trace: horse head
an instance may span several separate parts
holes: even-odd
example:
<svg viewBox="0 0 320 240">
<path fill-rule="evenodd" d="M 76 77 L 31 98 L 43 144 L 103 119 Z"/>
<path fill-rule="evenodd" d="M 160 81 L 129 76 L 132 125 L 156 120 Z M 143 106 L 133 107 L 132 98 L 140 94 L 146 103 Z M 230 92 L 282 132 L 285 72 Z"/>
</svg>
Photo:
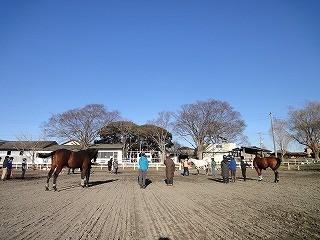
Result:
<svg viewBox="0 0 320 240">
<path fill-rule="evenodd" d="M 93 159 L 93 162 L 97 162 L 96 161 L 98 154 L 98 149 L 88 149 L 89 155 L 90 155 L 90 159 Z"/>
</svg>

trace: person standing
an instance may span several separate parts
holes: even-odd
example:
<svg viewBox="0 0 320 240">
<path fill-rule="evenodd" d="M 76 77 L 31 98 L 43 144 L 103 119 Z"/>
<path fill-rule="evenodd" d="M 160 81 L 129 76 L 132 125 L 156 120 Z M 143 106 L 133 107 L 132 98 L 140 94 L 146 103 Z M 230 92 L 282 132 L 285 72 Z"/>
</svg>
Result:
<svg viewBox="0 0 320 240">
<path fill-rule="evenodd" d="M 3 162 L 2 175 L 2 181 L 5 181 L 7 178 L 7 172 L 8 166 L 9 156 L 6 156 Z"/>
<path fill-rule="evenodd" d="M 223 155 L 223 159 L 221 163 L 221 173 L 223 180 L 224 183 L 229 183 L 229 162 L 226 155 Z"/>
<path fill-rule="evenodd" d="M 111 157 L 108 162 L 107 165 L 108 163 L 108 169 L 109 173 L 111 173 L 113 161 L 113 158 Z"/>
<path fill-rule="evenodd" d="M 113 170 L 114 174 L 117 174 L 118 172 L 118 161 L 116 158 L 113 162 Z"/>
<path fill-rule="evenodd" d="M 188 158 L 186 158 L 183 162 L 183 170 L 184 168 L 183 176 L 189 176 L 189 165 Z"/>
<path fill-rule="evenodd" d="M 230 159 L 230 165 L 231 177 L 231 181 L 234 182 L 236 181 L 236 169 L 237 165 L 236 167 L 236 162 L 233 156 L 231 156 Z"/>
<path fill-rule="evenodd" d="M 23 158 L 22 163 L 22 174 L 21 178 L 23 179 L 25 175 L 27 169 L 27 165 L 26 158 Z"/>
<path fill-rule="evenodd" d="M 146 176 L 148 168 L 148 159 L 146 157 L 145 153 L 141 153 L 141 156 L 138 162 L 139 168 L 139 184 L 141 188 L 145 189 L 146 187 Z"/>
<path fill-rule="evenodd" d="M 244 157 L 245 156 L 241 156 L 241 167 L 242 175 L 245 182 L 246 180 L 246 167 L 249 166 L 251 166 L 245 162 Z"/>
<path fill-rule="evenodd" d="M 216 175 L 216 163 L 214 159 L 215 158 L 212 158 L 211 165 L 211 173 L 212 175 Z"/>
<path fill-rule="evenodd" d="M 8 159 L 7 174 L 7 179 L 10 179 L 13 175 L 12 171 L 13 163 L 13 157 L 11 157 Z"/>
<path fill-rule="evenodd" d="M 169 185 L 173 186 L 173 180 L 175 169 L 175 164 L 171 158 L 170 159 L 170 155 L 168 152 L 166 155 L 166 160 L 165 158 L 164 164 L 166 167 L 166 183 L 169 187 Z"/>
</svg>

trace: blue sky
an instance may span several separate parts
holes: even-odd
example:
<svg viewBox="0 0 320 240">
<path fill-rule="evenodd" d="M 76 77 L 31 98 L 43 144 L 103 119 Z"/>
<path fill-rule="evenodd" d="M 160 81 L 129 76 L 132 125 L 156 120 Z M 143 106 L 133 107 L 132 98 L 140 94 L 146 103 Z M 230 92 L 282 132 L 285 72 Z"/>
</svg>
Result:
<svg viewBox="0 0 320 240">
<path fill-rule="evenodd" d="M 150 120 L 155 119 L 159 111 L 177 111 L 183 104 L 194 103 L 199 100 L 213 99 L 227 102 L 240 113 L 247 126 L 244 134 L 248 136 L 251 145 L 259 146 L 260 134 L 264 143 L 268 148 L 273 149 L 272 141 L 269 135 L 270 121 L 269 112 L 276 118 L 286 119 L 289 105 L 300 109 L 306 101 L 319 101 L 320 80 L 320 1 L 316 0 L 222 1 L 171 1 L 167 0 L 123 1 L 24 1 L 1 0 L 0 5 L 0 72 L 1 92 L 0 139 L 13 140 L 23 132 L 36 140 L 41 133 L 40 124 L 49 119 L 52 114 L 60 113 L 92 103 L 104 104 L 110 110 L 119 110 L 124 118 L 129 119 L 138 124 L 143 124 Z"/>
</svg>

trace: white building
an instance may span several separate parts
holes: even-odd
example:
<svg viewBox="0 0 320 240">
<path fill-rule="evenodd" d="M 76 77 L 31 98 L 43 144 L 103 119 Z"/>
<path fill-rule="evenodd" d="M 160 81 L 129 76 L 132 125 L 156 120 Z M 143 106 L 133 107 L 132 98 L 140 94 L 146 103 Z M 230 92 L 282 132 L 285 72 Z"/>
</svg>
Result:
<svg viewBox="0 0 320 240">
<path fill-rule="evenodd" d="M 203 154 L 203 158 L 211 158 L 213 157 L 217 163 L 218 164 L 220 164 L 223 159 L 223 155 L 227 155 L 231 153 L 232 151 L 232 149 L 236 148 L 236 143 L 232 143 L 222 142 L 221 143 L 217 143 L 209 145 L 205 152 Z"/>
</svg>

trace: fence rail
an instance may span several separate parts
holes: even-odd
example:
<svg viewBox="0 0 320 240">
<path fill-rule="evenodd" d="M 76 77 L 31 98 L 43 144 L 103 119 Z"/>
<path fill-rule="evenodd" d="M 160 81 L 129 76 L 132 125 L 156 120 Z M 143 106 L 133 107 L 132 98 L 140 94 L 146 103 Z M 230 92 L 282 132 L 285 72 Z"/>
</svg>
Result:
<svg viewBox="0 0 320 240">
<path fill-rule="evenodd" d="M 295 169 L 300 170 L 300 167 L 314 163 L 314 161 L 304 160 L 300 160 L 298 161 L 285 161 L 281 163 L 281 165 L 287 167 L 288 170 L 291 170 L 292 166 Z M 33 164 L 31 163 L 27 163 L 27 169 L 33 168 L 41 170 L 49 170 L 50 168 L 51 163 L 37 163 Z M 134 170 L 138 169 L 138 163 L 136 162 L 132 162 L 124 161 L 126 162 L 119 163 L 119 168 L 125 169 L 126 168 L 133 168 Z M 156 168 L 156 170 L 158 170 L 165 167 L 166 166 L 162 163 L 149 163 L 149 168 Z M 92 165 L 93 168 L 99 168 L 102 170 L 108 167 L 107 163 L 100 163 Z M 17 169 L 22 167 L 22 163 L 16 162 L 17 163 L 13 163 L 13 169 Z M 181 164 L 177 162 L 176 167 L 177 170 L 182 170 L 183 168 Z M 247 162 L 250 164 L 250 168 L 254 169 L 252 162 Z M 240 164 L 241 163 L 237 162 L 237 168 L 241 169 L 240 168 Z M 217 169 L 221 169 L 218 163 L 217 165 Z M 2 163 L 0 163 L 0 168 L 2 168 Z M 209 167 L 210 169 L 210 164 Z"/>
</svg>

